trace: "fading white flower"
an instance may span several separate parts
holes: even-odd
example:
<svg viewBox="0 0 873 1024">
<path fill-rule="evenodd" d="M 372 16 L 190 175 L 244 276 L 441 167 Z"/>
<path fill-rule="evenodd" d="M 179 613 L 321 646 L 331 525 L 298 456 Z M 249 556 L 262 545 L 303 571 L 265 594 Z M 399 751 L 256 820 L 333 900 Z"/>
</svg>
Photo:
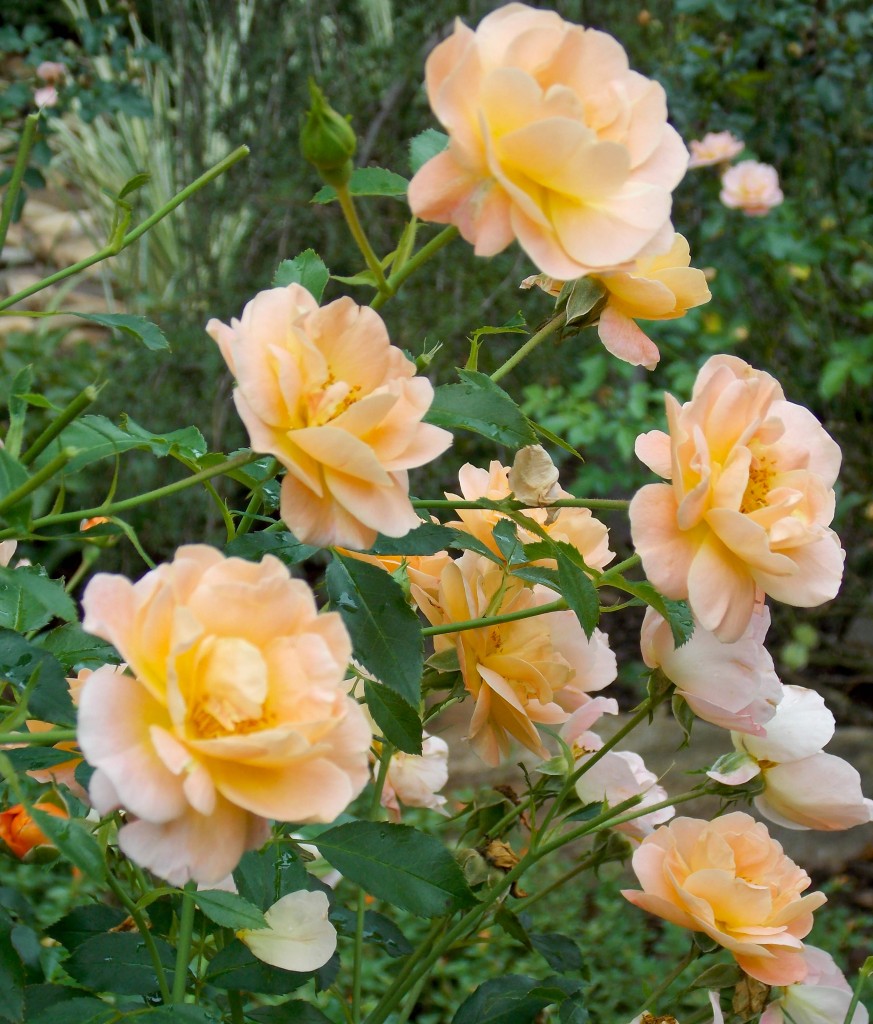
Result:
<svg viewBox="0 0 873 1024">
<path fill-rule="evenodd" d="M 410 807 L 428 808 L 442 813 L 447 799 L 438 793 L 448 781 L 448 745 L 443 739 L 423 733 L 422 755 L 415 755 L 397 751 L 391 756 L 381 796 L 381 803 L 395 821 L 400 821 L 400 804 Z"/>
<path fill-rule="evenodd" d="M 537 507 L 550 504 L 561 496 L 561 489 L 558 482 L 559 472 L 546 451 L 541 445 L 531 445 L 522 448 L 516 453 L 512 466 L 508 472 L 508 482 L 517 500 L 524 504 Z"/>
<path fill-rule="evenodd" d="M 337 947 L 337 932 L 328 919 L 329 901 L 324 893 L 301 890 L 285 895 L 264 913 L 268 927 L 263 929 L 245 929 L 237 931 L 237 936 L 257 958 L 270 965 L 290 971 L 309 972 L 321 967 L 331 958 Z"/>
<path fill-rule="evenodd" d="M 787 1021 L 796 1024 L 843 1024 L 853 997 L 852 988 L 830 955 L 817 947 L 804 945 L 803 955 L 808 967 L 807 976 L 802 982 L 784 987 L 780 997 L 769 1004 L 762 1015 L 760 1024 L 783 1024 Z M 859 1003 L 852 1016 L 850 1024 L 868 1024 L 869 1016 L 865 1007 Z"/>
<path fill-rule="evenodd" d="M 635 796 L 641 796 L 642 800 L 635 810 L 663 802 L 668 796 L 666 790 L 657 783 L 657 776 L 646 768 L 642 758 L 633 751 L 612 751 L 608 752 L 577 780 L 575 787 L 577 795 L 585 803 L 605 802 L 609 806 L 615 806 Z M 676 812 L 672 805 L 615 826 L 617 830 L 633 838 L 641 839 L 653 832 L 655 827 L 671 819 Z M 581 759 L 576 766 L 583 764 Z"/>
</svg>

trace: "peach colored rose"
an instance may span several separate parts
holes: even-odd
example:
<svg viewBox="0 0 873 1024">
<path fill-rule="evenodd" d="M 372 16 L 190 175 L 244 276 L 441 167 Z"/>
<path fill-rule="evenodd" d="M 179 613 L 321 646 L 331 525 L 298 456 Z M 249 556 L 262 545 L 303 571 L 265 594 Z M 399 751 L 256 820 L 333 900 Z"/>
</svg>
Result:
<svg viewBox="0 0 873 1024">
<path fill-rule="evenodd" d="M 684 698 L 696 716 L 722 728 L 763 736 L 766 724 L 772 719 L 783 696 L 783 687 L 775 671 L 772 658 L 762 644 L 771 620 L 769 610 L 763 607 L 753 614 L 743 636 L 734 643 L 721 643 L 714 635 L 697 624 L 689 640 L 676 649 L 669 624 L 651 608 L 647 609 L 641 632 L 641 653 L 647 666 L 660 669 L 676 686 L 676 692 Z"/>
<path fill-rule="evenodd" d="M 566 281 L 670 247 L 671 193 L 685 172 L 689 153 L 668 121 L 663 87 L 630 69 L 623 47 L 608 34 L 567 23 L 556 14 L 513 2 L 484 17 L 475 32 L 456 20 L 454 33 L 434 49 L 426 63 L 426 86 L 432 109 L 449 134 L 449 147 L 426 163 L 409 183 L 409 202 L 414 213 L 425 220 L 455 224 L 481 257 L 502 252 L 515 238 L 542 272 Z"/>
<path fill-rule="evenodd" d="M 653 369 L 660 357 L 657 347 L 637 325 L 636 320 L 668 320 L 682 317 L 689 309 L 708 302 L 711 296 L 703 271 L 690 266 L 690 250 L 685 238 L 677 233 L 668 252 L 658 256 L 648 256 L 638 259 L 629 271 L 618 270 L 600 274 L 596 277 L 608 291 L 607 302 L 600 314 L 598 333 L 603 344 L 612 354 L 631 364 Z"/>
<path fill-rule="evenodd" d="M 511 737 L 541 757 L 549 756 L 536 729 L 536 723 L 554 725 L 567 721 L 569 711 L 590 699 L 587 691 L 602 688 L 615 676 L 615 662 L 602 635 L 589 643 L 572 612 L 557 612 L 434 637 L 437 653 L 455 646 L 466 688 L 476 701 L 470 728 L 470 743 L 484 762 L 495 766 L 509 751 Z M 506 577 L 501 567 L 483 556 L 468 552 L 444 569 L 436 600 L 412 587 L 414 597 L 431 624 L 443 624 L 534 608 L 553 598 L 546 588 L 529 588 L 518 577 Z"/>
<path fill-rule="evenodd" d="M 206 326 L 237 380 L 234 401 L 256 451 L 270 453 L 287 469 L 281 488 L 281 515 L 302 542 L 325 546 L 333 544 L 364 549 L 371 545 L 379 532 L 396 538 L 420 524 L 408 498 L 407 471 L 435 459 L 452 443 L 449 432 L 421 422 L 434 396 L 429 380 L 415 375 L 414 365 L 391 343 L 379 314 L 344 297 L 321 308 L 303 287 L 296 284 L 261 292 L 245 306 L 241 320 L 232 319 L 230 327 L 213 318 Z"/>
<path fill-rule="evenodd" d="M 401 804 L 410 807 L 428 808 L 443 814 L 447 798 L 438 793 L 448 782 L 448 745 L 442 738 L 424 733 L 421 756 L 397 751 L 391 755 L 381 797 L 381 805 L 386 809 L 393 820 L 399 822 L 401 817 Z"/>
<path fill-rule="evenodd" d="M 487 764 L 496 765 L 509 751 L 511 737 L 541 757 L 549 756 L 534 723 L 560 724 L 569 716 L 555 701 L 555 693 L 570 680 L 571 666 L 554 648 L 545 615 L 434 637 L 435 650 L 439 652 L 455 646 L 466 688 L 476 702 L 468 736 L 475 751 Z M 535 607 L 534 591 L 517 578 L 509 577 L 502 595 L 498 594 L 506 578 L 501 568 L 483 556 L 468 552 L 444 568 L 436 603 L 414 589 L 413 594 L 426 617 L 434 624 L 463 621 L 490 613 L 499 614 Z"/>
<path fill-rule="evenodd" d="M 765 826 L 743 812 L 733 812 L 709 822 L 681 816 L 644 839 L 632 857 L 632 865 L 643 891 L 623 890 L 623 895 L 637 906 L 682 927 L 704 933 L 730 951 L 743 971 L 765 984 L 783 986 L 801 981 L 807 974 L 802 938 L 812 929 L 812 911 L 827 901 L 823 893 L 802 894 L 810 885 L 809 876 L 783 853 L 781 845 L 771 838 Z"/>
<path fill-rule="evenodd" d="M 728 131 L 706 133 L 701 140 L 690 140 L 689 145 L 691 157 L 687 167 L 690 169 L 713 165 L 727 162 L 744 150 L 744 143 Z"/>
<path fill-rule="evenodd" d="M 453 560 L 446 550 L 430 555 L 373 555 L 341 548 L 337 548 L 340 553 L 376 566 L 392 574 L 405 567 L 410 585 L 414 585 L 431 595 L 435 596 L 438 590 L 440 575 L 447 564 Z"/>
<path fill-rule="evenodd" d="M 588 566 L 602 570 L 615 555 L 609 548 L 609 539 L 607 527 L 593 517 L 589 509 L 581 508 L 564 508 L 557 510 L 536 507 L 526 510 L 524 514 L 545 528 L 553 540 L 567 542 L 579 550 Z M 461 496 L 446 492 L 447 499 L 473 501 L 485 498 L 496 501 L 508 497 L 512 492 L 508 476 L 509 470 L 493 459 L 488 470 L 477 468 L 468 463 L 461 468 L 459 475 Z M 460 519 L 446 524 L 471 534 L 498 555 L 499 551 L 492 535 L 493 527 L 504 517 L 501 513 L 487 509 L 460 509 L 456 511 Z M 519 528 L 519 536 L 523 543 L 530 543 L 540 540 L 535 534 Z M 572 494 L 559 487 L 554 492 L 553 499 L 572 498 Z"/>
<path fill-rule="evenodd" d="M 636 320 L 663 320 L 681 318 L 689 309 L 708 302 L 711 296 L 703 271 L 690 267 L 690 249 L 684 237 L 676 232 L 671 248 L 662 255 L 641 257 L 628 267 L 611 269 L 589 276 L 603 286 L 605 295 L 591 315 L 597 316 L 598 334 L 605 348 L 613 355 L 632 365 L 641 365 L 652 370 L 661 358 L 658 348 L 638 326 Z M 543 275 L 536 275 L 525 279 L 520 287 L 529 288 L 535 285 L 557 297 L 566 283 Z"/>
<path fill-rule="evenodd" d="M 722 177 L 721 201 L 725 206 L 742 210 L 747 216 L 764 216 L 774 207 L 782 203 L 784 196 L 779 186 L 778 174 L 775 167 L 747 159 L 727 169 Z"/>
<path fill-rule="evenodd" d="M 804 951 L 808 972 L 805 978 L 798 984 L 786 986 L 780 996 L 769 1004 L 760 1018 L 760 1024 L 830 1024 L 843 1024 L 853 999 L 852 988 L 830 954 L 814 946 L 806 945 Z M 867 1009 L 860 1003 L 856 1006 L 849 1024 L 868 1024 L 869 1016 Z"/>
<path fill-rule="evenodd" d="M 822 751 L 834 732 L 834 718 L 819 693 L 799 686 L 784 686 L 784 695 L 764 733 L 751 736 L 733 732 L 732 737 L 737 754 L 729 755 L 729 772 L 720 771 L 717 766 L 706 774 L 727 785 L 741 784 L 759 775 L 763 777 L 764 791 L 754 798 L 755 807 L 763 816 L 781 826 L 794 829 L 843 830 L 873 820 L 873 800 L 863 797 L 860 775 L 854 767 L 841 758 Z"/>
<path fill-rule="evenodd" d="M 761 592 L 793 606 L 810 607 L 831 599 L 839 588 L 845 554 L 830 526 L 835 506 L 833 487 L 840 464 L 840 449 L 808 409 L 786 401 L 778 381 L 735 357 L 720 354 L 709 359 L 698 374 L 690 401 L 681 406 L 670 394 L 665 395 L 669 434 L 654 430 L 637 438 L 636 454 L 652 470 L 672 482 L 646 485 L 632 499 L 629 511 L 633 541 L 650 581 L 668 598 L 688 600 L 697 621 L 724 642 L 735 642 L 744 635 Z"/>
<path fill-rule="evenodd" d="M 86 682 L 80 697 L 78 736 L 83 755 L 96 769 L 90 785 L 91 801 L 101 814 L 122 806 L 133 817 L 119 832 L 119 846 L 129 857 L 176 885 L 191 878 L 206 884 L 218 882 L 234 868 L 245 850 L 259 846 L 268 834 L 268 818 L 297 822 L 331 822 L 364 787 L 368 774 L 369 727 L 357 703 L 348 696 L 344 675 L 352 649 L 338 613 L 318 614 L 311 589 L 271 555 L 258 564 L 224 556 L 210 547 L 194 545 L 180 548 L 172 562 L 158 567 L 133 584 L 121 576 L 99 574 L 89 583 L 83 599 L 84 629 L 113 643 L 126 659 L 133 675 L 119 675 L 110 667 L 98 669 Z"/>
</svg>

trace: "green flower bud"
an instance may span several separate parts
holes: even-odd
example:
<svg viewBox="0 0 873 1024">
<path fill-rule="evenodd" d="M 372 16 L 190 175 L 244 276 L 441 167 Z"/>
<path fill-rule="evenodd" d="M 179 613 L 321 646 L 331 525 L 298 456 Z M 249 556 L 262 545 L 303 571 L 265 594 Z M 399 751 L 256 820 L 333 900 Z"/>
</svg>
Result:
<svg viewBox="0 0 873 1024">
<path fill-rule="evenodd" d="M 310 79 L 311 106 L 300 134 L 300 147 L 304 158 L 316 167 L 324 181 L 335 187 L 343 185 L 348 181 L 353 169 L 352 158 L 356 151 L 356 137 L 347 117 L 343 117 L 329 105 L 323 93 L 314 80 Z"/>
</svg>

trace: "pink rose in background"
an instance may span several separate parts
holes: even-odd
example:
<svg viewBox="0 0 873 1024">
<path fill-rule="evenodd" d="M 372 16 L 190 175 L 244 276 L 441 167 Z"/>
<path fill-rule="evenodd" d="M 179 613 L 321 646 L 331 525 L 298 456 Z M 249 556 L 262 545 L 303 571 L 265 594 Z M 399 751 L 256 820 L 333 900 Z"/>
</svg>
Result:
<svg viewBox="0 0 873 1024">
<path fill-rule="evenodd" d="M 575 790 L 583 804 L 603 802 L 612 807 L 638 795 L 642 795 L 642 802 L 632 810 L 638 811 L 644 807 L 663 802 L 668 796 L 666 789 L 658 784 L 658 777 L 646 768 L 642 758 L 634 752 L 610 750 L 576 781 Z M 675 815 L 675 808 L 668 806 L 615 826 L 616 830 L 624 833 L 635 839 L 640 839 L 652 833 L 655 827 L 668 821 Z M 577 769 L 590 758 L 590 754 L 576 763 Z"/>
<path fill-rule="evenodd" d="M 812 928 L 812 912 L 827 901 L 823 893 L 802 894 L 810 885 L 809 876 L 783 853 L 781 845 L 771 838 L 765 826 L 743 812 L 732 812 L 710 822 L 681 816 L 644 839 L 633 855 L 632 865 L 643 891 L 623 890 L 623 895 L 634 904 L 666 920 L 694 931 L 701 931 L 730 951 L 744 972 L 767 985 L 790 985 L 803 980 L 807 973 L 802 940 Z"/>
<path fill-rule="evenodd" d="M 588 753 L 599 750 L 603 745 L 602 738 L 591 730 L 593 725 L 605 714 L 618 715 L 618 704 L 615 699 L 598 696 L 589 698 L 578 706 L 561 728 L 560 736 L 570 747 L 577 759 Z"/>
<path fill-rule="evenodd" d="M 596 569 L 602 569 L 615 557 L 609 547 L 609 537 L 607 527 L 593 516 L 589 509 L 581 508 L 563 508 L 559 510 L 535 507 L 525 510 L 524 514 L 545 528 L 552 540 L 568 542 L 581 553 L 587 565 Z M 473 501 L 485 498 L 496 501 L 510 496 L 509 469 L 493 459 L 488 470 L 466 463 L 459 472 L 460 496 L 446 492 L 446 498 Z M 499 512 L 488 509 L 457 509 L 459 520 L 446 524 L 471 534 L 498 555 L 499 551 L 492 535 L 494 526 L 506 517 Z M 518 534 L 523 543 L 533 543 L 541 538 L 519 527 Z M 573 497 L 571 493 L 555 485 L 551 495 L 554 500 Z"/>
<path fill-rule="evenodd" d="M 701 140 L 690 140 L 689 145 L 691 156 L 688 167 L 690 169 L 726 163 L 745 149 L 743 141 L 736 137 L 729 131 L 707 132 Z"/>
<path fill-rule="evenodd" d="M 775 167 L 747 159 L 727 169 L 722 177 L 721 201 L 725 206 L 742 210 L 747 216 L 764 216 L 774 207 L 782 203 L 785 197 L 779 186 L 778 174 Z"/>
<path fill-rule="evenodd" d="M 409 201 L 413 212 L 424 220 L 455 224 L 481 257 L 495 255 L 516 239 L 540 270 L 554 278 L 569 280 L 670 248 L 672 192 L 685 173 L 689 153 L 667 119 L 666 97 L 662 86 L 629 69 L 626 53 L 612 36 L 566 22 L 555 13 L 512 2 L 484 17 L 475 32 L 456 20 L 454 33 L 434 49 L 426 63 L 426 87 L 432 110 L 449 134 L 449 147 L 422 166 L 409 185 Z"/>
<path fill-rule="evenodd" d="M 58 92 L 54 86 L 44 86 L 34 90 L 33 96 L 34 104 L 41 109 L 56 106 L 59 100 Z"/>
<path fill-rule="evenodd" d="M 828 953 L 814 946 L 805 945 L 804 956 L 808 970 L 806 977 L 799 983 L 785 987 L 780 996 L 768 1005 L 760 1019 L 760 1024 L 843 1024 L 852 1001 L 853 991 L 842 972 Z M 868 1024 L 869 1014 L 865 1007 L 859 1002 L 848 1024 Z"/>
<path fill-rule="evenodd" d="M 36 67 L 36 76 L 49 86 L 58 84 L 62 82 L 66 76 L 67 72 L 67 68 L 63 63 L 52 61 L 43 61 Z"/>
<path fill-rule="evenodd" d="M 873 801 L 863 797 L 860 775 L 854 767 L 841 758 L 824 752 L 823 748 L 833 736 L 835 723 L 820 694 L 810 689 L 790 685 L 784 687 L 784 697 L 766 728 L 766 733 L 754 736 L 732 733 L 735 749 L 746 757 L 739 761 L 733 756 L 727 775 L 716 766 L 707 774 L 726 785 L 741 784 L 761 773 L 765 784 L 764 792 L 754 798 L 755 807 L 762 815 L 775 823 L 792 829 L 843 830 L 873 820 Z"/>
<path fill-rule="evenodd" d="M 421 756 L 397 751 L 391 755 L 380 802 L 394 821 L 401 821 L 401 804 L 410 807 L 429 808 L 443 814 L 447 798 L 438 793 L 448 782 L 448 745 L 442 738 L 424 732 Z"/>
<path fill-rule="evenodd" d="M 777 380 L 732 355 L 711 356 L 699 372 L 690 401 L 681 406 L 670 394 L 665 395 L 669 433 L 654 430 L 637 438 L 636 454 L 649 468 L 672 482 L 646 485 L 632 499 L 629 511 L 633 541 L 650 581 L 669 599 L 687 599 L 698 623 L 723 642 L 734 642 L 743 637 L 762 592 L 793 606 L 811 607 L 833 598 L 840 585 L 845 554 L 830 525 L 836 508 L 833 487 L 840 465 L 840 448 L 806 408 L 786 401 Z"/>
<path fill-rule="evenodd" d="M 281 516 L 302 542 L 325 546 L 333 544 L 364 549 L 371 545 L 379 532 L 397 538 L 421 524 L 409 501 L 407 471 L 433 460 L 452 444 L 449 432 L 421 422 L 433 399 L 433 386 L 390 341 L 379 314 L 344 297 L 321 308 L 305 288 L 294 284 L 259 293 L 228 326 L 213 318 L 206 326 L 238 382 L 233 398 L 256 451 L 273 454 L 287 470 L 281 489 Z"/>
<path fill-rule="evenodd" d="M 641 632 L 641 652 L 647 667 L 660 669 L 676 686 L 676 692 L 685 699 L 696 716 L 722 728 L 763 736 L 766 724 L 772 719 L 783 696 L 783 687 L 775 671 L 772 658 L 762 644 L 770 623 L 769 609 L 764 606 L 753 614 L 743 635 L 734 643 L 721 643 L 715 635 L 696 624 L 691 637 L 680 648 L 675 647 L 669 623 L 651 608 L 647 609 Z"/>
<path fill-rule="evenodd" d="M 88 677 L 80 695 L 78 737 L 83 756 L 96 768 L 90 787 L 91 802 L 102 815 L 122 806 L 129 815 L 118 836 L 123 853 L 176 886 L 191 880 L 215 884 L 233 870 L 245 850 L 259 847 L 269 835 L 268 818 L 302 823 L 332 821 L 366 785 L 371 732 L 360 706 L 348 695 L 344 675 L 352 651 L 348 635 L 337 612 L 319 615 L 310 588 L 271 555 L 258 564 L 224 556 L 206 545 L 180 547 L 173 561 L 150 572 L 135 584 L 120 576 L 97 574 L 86 587 L 84 629 L 113 643 L 126 659 L 133 675 L 120 675 L 109 665 Z"/>
</svg>

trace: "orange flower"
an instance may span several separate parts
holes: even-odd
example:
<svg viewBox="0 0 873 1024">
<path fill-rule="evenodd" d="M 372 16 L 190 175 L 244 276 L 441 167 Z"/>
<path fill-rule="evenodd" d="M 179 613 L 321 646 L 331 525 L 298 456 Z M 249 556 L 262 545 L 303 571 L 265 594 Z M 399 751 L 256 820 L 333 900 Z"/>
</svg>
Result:
<svg viewBox="0 0 873 1024">
<path fill-rule="evenodd" d="M 33 820 L 22 804 L 17 804 L 0 813 L 0 838 L 17 858 L 22 858 L 36 847 L 54 845 Z M 53 803 L 39 802 L 33 806 L 38 810 L 57 817 L 65 818 L 69 817 L 67 811 Z"/>
<path fill-rule="evenodd" d="M 516 239 L 541 272 L 566 280 L 631 261 L 644 253 L 663 251 L 671 242 L 671 193 L 684 174 L 689 157 L 682 140 L 668 122 L 664 88 L 629 68 L 627 54 L 610 35 L 566 22 L 555 13 L 512 2 L 486 16 L 474 32 L 457 20 L 453 34 L 434 49 L 426 63 L 426 88 L 433 111 L 449 134 L 449 146 L 422 166 L 409 185 L 409 204 L 418 218 L 455 225 L 480 256 L 494 256 Z"/>
</svg>

